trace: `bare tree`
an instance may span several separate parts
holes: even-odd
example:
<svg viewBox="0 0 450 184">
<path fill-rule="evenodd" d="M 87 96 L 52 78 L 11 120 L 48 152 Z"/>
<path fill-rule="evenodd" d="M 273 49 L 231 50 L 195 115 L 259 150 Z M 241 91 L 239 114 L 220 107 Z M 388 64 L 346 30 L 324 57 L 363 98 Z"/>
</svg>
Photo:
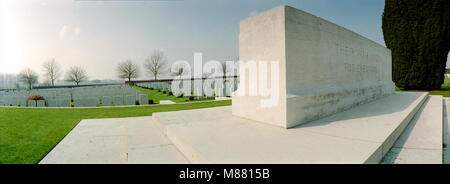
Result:
<svg viewBox="0 0 450 184">
<path fill-rule="evenodd" d="M 137 65 L 133 63 L 130 59 L 127 60 L 122 62 L 118 64 L 117 70 L 119 78 L 120 78 L 128 79 L 129 85 L 132 78 L 137 78 L 139 75 L 139 69 Z"/>
<path fill-rule="evenodd" d="M 157 78 L 163 71 L 164 70 L 167 63 L 167 58 L 162 50 L 155 50 L 151 56 L 151 57 L 145 60 L 144 66 L 151 75 L 154 76 L 155 81 Z"/>
<path fill-rule="evenodd" d="M 33 85 L 38 82 L 38 74 L 32 70 L 28 68 L 23 70 L 19 73 L 19 80 L 27 85 L 29 90 L 31 90 Z"/>
<path fill-rule="evenodd" d="M 187 70 L 184 64 L 180 64 L 176 66 L 171 72 L 171 74 L 175 76 L 180 79 L 182 78 L 180 77 L 188 71 L 185 70 Z"/>
<path fill-rule="evenodd" d="M 43 64 L 44 71 L 44 75 L 47 79 L 50 83 L 51 81 L 51 86 L 54 86 L 54 82 L 60 77 L 61 73 L 60 67 L 58 63 L 56 62 L 54 58 L 51 58 Z"/>
<path fill-rule="evenodd" d="M 77 85 L 78 86 L 80 82 L 87 80 L 88 78 L 87 72 L 82 68 L 78 66 L 72 66 L 67 73 L 66 80 L 71 81 L 76 83 Z"/>
</svg>

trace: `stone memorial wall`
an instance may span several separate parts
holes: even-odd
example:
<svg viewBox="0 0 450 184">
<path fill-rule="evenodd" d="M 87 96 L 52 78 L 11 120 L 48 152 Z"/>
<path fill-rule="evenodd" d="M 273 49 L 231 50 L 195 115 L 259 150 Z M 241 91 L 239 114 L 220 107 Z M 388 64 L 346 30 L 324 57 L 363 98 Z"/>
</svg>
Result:
<svg viewBox="0 0 450 184">
<path fill-rule="evenodd" d="M 351 31 L 323 19 L 288 6 L 280 6 L 241 21 L 239 38 L 240 80 L 239 93 L 233 94 L 233 115 L 263 122 L 286 128 L 292 127 L 336 113 L 394 92 L 394 87 L 391 74 L 391 51 L 381 45 Z M 251 72 L 251 62 L 256 62 L 258 69 L 266 62 L 274 62 L 278 62 L 279 71 L 273 72 L 270 64 L 266 72 L 270 80 L 265 81 L 267 86 L 274 88 L 270 97 L 262 95 L 261 90 L 255 95 L 250 94 L 250 90 L 261 84 L 264 79 L 261 75 L 261 71 Z M 261 106 L 261 101 L 269 98 L 276 98 L 276 103 L 269 106 Z M 277 85 L 272 86 L 270 78 L 277 75 Z"/>
</svg>

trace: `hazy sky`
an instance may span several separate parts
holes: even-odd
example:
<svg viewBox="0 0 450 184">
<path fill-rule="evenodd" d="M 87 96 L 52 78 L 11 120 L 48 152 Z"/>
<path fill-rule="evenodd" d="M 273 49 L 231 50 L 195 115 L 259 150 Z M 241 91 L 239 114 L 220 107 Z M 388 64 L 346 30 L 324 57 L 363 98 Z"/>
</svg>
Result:
<svg viewBox="0 0 450 184">
<path fill-rule="evenodd" d="M 384 0 L 185 0 L 133 1 L 45 0 L 0 0 L 0 73 L 16 73 L 27 66 L 42 74 L 42 63 L 53 56 L 62 66 L 64 70 L 73 65 L 79 65 L 86 69 L 91 79 L 116 79 L 115 67 L 118 63 L 127 59 L 131 59 L 141 65 L 154 49 L 163 49 L 168 56 L 169 62 L 184 60 L 193 62 L 193 52 L 202 52 L 204 62 L 212 59 L 221 61 L 230 60 L 236 60 L 238 53 L 238 45 L 239 23 L 242 19 L 282 4 L 286 4 L 323 18 L 349 29 L 383 45 L 384 43 L 381 27 L 381 16 L 384 6 Z M 141 78 L 149 78 L 141 67 Z"/>
</svg>

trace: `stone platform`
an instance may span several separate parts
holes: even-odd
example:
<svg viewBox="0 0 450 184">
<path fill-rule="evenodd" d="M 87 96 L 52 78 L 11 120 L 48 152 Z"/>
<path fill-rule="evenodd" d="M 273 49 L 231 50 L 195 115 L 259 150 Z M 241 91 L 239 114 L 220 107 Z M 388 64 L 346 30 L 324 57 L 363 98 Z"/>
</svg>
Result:
<svg viewBox="0 0 450 184">
<path fill-rule="evenodd" d="M 43 164 L 125 164 L 129 163 L 142 164 L 175 163 L 189 163 L 177 149 L 159 130 L 152 120 L 152 117 L 137 117 L 135 118 L 94 119 L 83 120 L 48 154 L 38 163 Z"/>
<path fill-rule="evenodd" d="M 383 157 L 389 150 L 419 109 L 427 97 L 427 93 L 411 92 L 413 93 L 395 93 L 380 99 L 331 116 L 289 129 L 280 128 L 255 121 L 241 118 L 231 115 L 231 107 L 222 107 L 205 109 L 170 112 L 155 113 L 152 118 L 158 123 L 160 128 L 170 140 L 191 163 L 379 163 Z"/>
<path fill-rule="evenodd" d="M 443 101 L 442 96 L 429 96 L 412 120 L 391 149 L 386 155 L 382 163 L 393 164 L 443 164 Z"/>
</svg>

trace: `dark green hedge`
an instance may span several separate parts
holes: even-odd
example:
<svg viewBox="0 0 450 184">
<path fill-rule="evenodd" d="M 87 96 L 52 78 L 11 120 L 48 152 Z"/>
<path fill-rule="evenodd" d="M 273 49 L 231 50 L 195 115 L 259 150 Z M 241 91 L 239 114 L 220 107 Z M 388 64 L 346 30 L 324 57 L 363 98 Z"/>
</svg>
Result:
<svg viewBox="0 0 450 184">
<path fill-rule="evenodd" d="M 450 8 L 449 4 L 450 0 L 386 0 L 384 12 L 382 16 L 382 27 L 386 46 L 392 51 L 393 73 L 393 80 L 399 88 L 410 89 L 423 89 L 428 90 L 435 89 L 439 89 L 444 80 L 444 76 L 447 57 L 450 47 L 449 32 Z"/>
</svg>

